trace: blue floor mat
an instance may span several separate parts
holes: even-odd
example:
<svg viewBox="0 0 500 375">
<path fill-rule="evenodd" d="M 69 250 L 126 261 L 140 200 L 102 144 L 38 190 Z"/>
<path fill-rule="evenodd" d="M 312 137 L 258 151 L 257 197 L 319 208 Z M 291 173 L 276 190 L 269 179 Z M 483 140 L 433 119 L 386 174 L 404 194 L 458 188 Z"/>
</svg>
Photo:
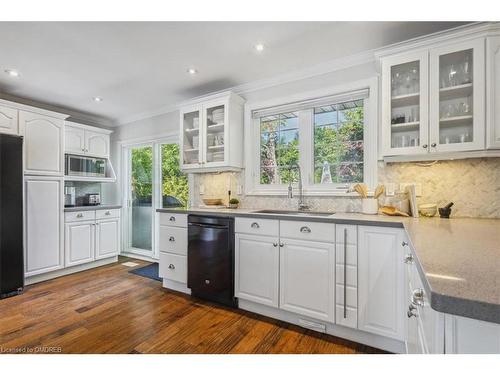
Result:
<svg viewBox="0 0 500 375">
<path fill-rule="evenodd" d="M 153 263 L 146 266 L 134 269 L 129 271 L 131 273 L 144 277 L 159 281 L 162 281 L 162 278 L 159 277 L 159 264 L 157 263 Z"/>
</svg>

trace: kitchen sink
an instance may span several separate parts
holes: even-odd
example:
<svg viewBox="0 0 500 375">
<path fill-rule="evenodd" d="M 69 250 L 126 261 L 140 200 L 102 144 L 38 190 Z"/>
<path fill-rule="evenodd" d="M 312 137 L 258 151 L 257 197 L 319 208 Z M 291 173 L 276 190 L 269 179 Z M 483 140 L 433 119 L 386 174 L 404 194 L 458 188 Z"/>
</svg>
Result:
<svg viewBox="0 0 500 375">
<path fill-rule="evenodd" d="M 334 214 L 334 212 L 320 212 L 310 211 L 288 210 L 279 210 L 266 209 L 262 210 L 252 211 L 252 213 L 273 214 L 289 215 L 306 216 L 330 216 Z"/>
</svg>

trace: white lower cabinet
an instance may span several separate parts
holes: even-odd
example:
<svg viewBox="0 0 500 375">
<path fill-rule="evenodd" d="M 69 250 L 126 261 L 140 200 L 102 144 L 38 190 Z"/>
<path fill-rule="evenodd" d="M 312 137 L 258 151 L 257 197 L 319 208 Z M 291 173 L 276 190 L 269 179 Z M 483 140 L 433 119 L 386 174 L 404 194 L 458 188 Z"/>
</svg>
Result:
<svg viewBox="0 0 500 375">
<path fill-rule="evenodd" d="M 325 243 L 281 238 L 279 267 L 280 281 L 280 308 L 287 311 L 330 322 L 334 322 L 334 293 L 335 247 L 333 243 Z"/>
<path fill-rule="evenodd" d="M 458 354 L 500 354 L 500 324 L 496 324 L 447 314 L 445 316 L 445 334 L 446 340 L 445 353 Z"/>
<path fill-rule="evenodd" d="M 160 252 L 159 267 L 159 277 L 180 283 L 187 284 L 187 258 L 188 257 L 169 253 Z"/>
<path fill-rule="evenodd" d="M 275 237 L 252 235 L 237 233 L 235 236 L 235 296 L 247 300 L 274 307 L 278 307 L 279 303 L 279 261 L 280 257 L 278 244 L 280 239 Z"/>
<path fill-rule="evenodd" d="M 70 212 L 66 212 L 65 217 L 65 265 L 68 267 L 116 256 L 120 253 L 120 222 L 119 209 L 113 210 L 97 210 Z M 108 219 L 97 219 L 100 217 L 111 217 Z M 108 216 L 102 216 L 108 214 Z"/>
<path fill-rule="evenodd" d="M 85 221 L 83 222 L 65 223 L 65 240 L 66 262 L 66 266 L 72 266 L 93 261 L 95 252 L 95 221 Z"/>
<path fill-rule="evenodd" d="M 63 232 L 63 198 L 62 198 L 64 182 L 62 178 L 50 177 L 25 177 L 25 276 L 27 277 L 60 269 L 64 267 L 64 260 L 63 243 L 64 239 Z"/>
<path fill-rule="evenodd" d="M 405 297 L 405 279 L 403 269 L 403 256 L 404 252 L 402 245 L 404 238 L 404 229 L 367 226 L 358 226 L 358 329 L 402 341 L 405 337 L 404 305 Z"/>
</svg>

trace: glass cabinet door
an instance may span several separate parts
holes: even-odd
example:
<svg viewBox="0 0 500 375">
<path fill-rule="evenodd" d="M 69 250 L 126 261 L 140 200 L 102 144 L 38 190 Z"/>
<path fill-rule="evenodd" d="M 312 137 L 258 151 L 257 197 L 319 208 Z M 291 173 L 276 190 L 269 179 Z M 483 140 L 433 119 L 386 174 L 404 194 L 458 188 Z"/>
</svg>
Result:
<svg viewBox="0 0 500 375">
<path fill-rule="evenodd" d="M 426 52 L 399 56 L 383 61 L 383 103 L 384 155 L 393 155 L 427 153 L 427 136 L 428 132 L 427 111 L 428 80 L 427 69 L 428 58 Z"/>
<path fill-rule="evenodd" d="M 209 104 L 204 107 L 204 118 L 206 123 L 206 127 L 204 147 L 204 160 L 207 164 L 218 165 L 224 164 L 226 157 L 225 139 L 227 124 L 227 105 L 223 102 L 221 103 L 217 103 Z"/>
<path fill-rule="evenodd" d="M 202 160 L 201 157 L 201 142 L 200 144 L 201 136 L 200 128 L 201 120 L 200 116 L 202 111 L 198 109 L 194 109 L 191 111 L 186 111 L 181 114 L 182 130 L 182 152 L 181 159 L 183 168 L 198 167 Z"/>
<path fill-rule="evenodd" d="M 480 149 L 484 148 L 484 44 L 481 40 L 479 43 L 470 43 L 433 50 L 431 54 L 431 151 L 459 151 Z"/>
</svg>

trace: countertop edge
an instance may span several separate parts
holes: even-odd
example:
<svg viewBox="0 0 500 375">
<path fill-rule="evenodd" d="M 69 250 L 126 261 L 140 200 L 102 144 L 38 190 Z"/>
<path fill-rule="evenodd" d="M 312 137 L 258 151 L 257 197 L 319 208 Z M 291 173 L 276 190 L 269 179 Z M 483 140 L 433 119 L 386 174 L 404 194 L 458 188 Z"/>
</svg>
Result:
<svg viewBox="0 0 500 375">
<path fill-rule="evenodd" d="M 433 290 L 420 261 L 418 255 L 418 251 L 413 244 L 410 232 L 403 221 L 397 221 L 396 216 L 393 221 L 378 221 L 377 218 L 362 220 L 342 218 L 336 218 L 333 216 L 301 216 L 281 214 L 258 213 L 248 212 L 228 212 L 206 211 L 172 208 L 156 209 L 157 212 L 170 213 L 198 214 L 203 215 L 251 217 L 274 219 L 281 219 L 302 221 L 304 220 L 316 222 L 329 222 L 341 224 L 362 225 L 403 228 L 407 235 L 409 242 L 410 248 L 416 260 L 416 264 L 419 275 L 423 282 L 425 290 L 430 297 L 430 305 L 435 311 L 469 318 L 493 323 L 500 324 L 500 305 L 486 302 L 455 297 L 439 293 Z"/>
</svg>

